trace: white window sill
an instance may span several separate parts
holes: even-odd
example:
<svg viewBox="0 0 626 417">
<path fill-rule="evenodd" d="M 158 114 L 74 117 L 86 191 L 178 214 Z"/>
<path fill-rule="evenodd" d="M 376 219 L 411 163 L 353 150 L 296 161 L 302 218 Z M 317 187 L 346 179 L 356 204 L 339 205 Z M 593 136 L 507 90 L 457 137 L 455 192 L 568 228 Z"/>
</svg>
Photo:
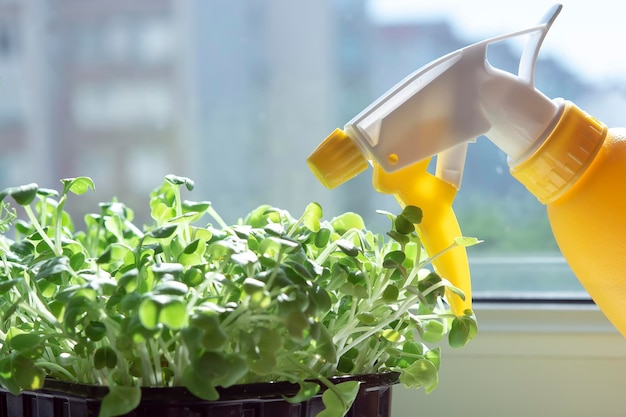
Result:
<svg viewBox="0 0 626 417">
<path fill-rule="evenodd" d="M 532 416 L 536 417 L 575 416 L 626 416 L 623 398 L 626 381 L 626 339 L 615 330 L 594 305 L 506 304 L 476 304 L 475 309 L 479 326 L 478 336 L 465 348 L 457 350 L 443 347 L 439 387 L 431 394 L 395 386 L 393 392 L 392 417 L 426 416 L 430 417 L 461 415 L 467 417 Z"/>
</svg>

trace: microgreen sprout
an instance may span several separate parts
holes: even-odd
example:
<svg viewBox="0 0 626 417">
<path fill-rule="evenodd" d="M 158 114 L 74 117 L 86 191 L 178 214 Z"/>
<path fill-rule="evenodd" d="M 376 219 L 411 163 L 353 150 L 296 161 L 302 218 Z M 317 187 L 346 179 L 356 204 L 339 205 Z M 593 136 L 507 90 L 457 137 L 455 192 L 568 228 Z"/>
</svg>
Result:
<svg viewBox="0 0 626 417">
<path fill-rule="evenodd" d="M 309 399 L 325 388 L 322 398 L 325 408 L 318 417 L 343 417 L 357 394 L 359 382 L 332 383 L 329 378 L 340 375 L 399 372 L 402 384 L 431 391 L 437 386 L 440 355 L 438 344 L 447 335 L 450 346 L 462 347 L 476 334 L 476 322 L 472 310 L 459 317 L 451 313 L 444 298 L 446 288 L 454 296 L 464 296 L 445 279 L 429 269 L 430 260 L 422 249 L 414 227 L 423 216 L 417 207 L 405 207 L 399 215 L 383 212 L 391 221 L 391 229 L 386 237 L 367 230 L 361 216 L 350 212 L 326 221 L 319 203 L 310 203 L 299 218 L 293 218 L 287 211 L 266 205 L 256 208 L 235 224 L 228 226 L 209 202 L 183 200 L 183 194 L 194 190 L 193 180 L 169 174 L 161 186 L 150 194 L 151 225 L 141 228 L 133 225 L 134 212 L 118 200 L 100 204 L 100 211 L 84 216 L 84 230 L 78 230 L 65 208 L 70 193 L 80 195 L 95 187 L 87 177 L 64 179 L 61 193 L 31 185 L 4 189 L 0 194 L 0 385 L 14 394 L 43 387 L 46 378 L 110 387 L 101 405 L 100 417 L 128 413 L 141 402 L 141 386 L 184 386 L 197 397 L 207 400 L 219 399 L 218 388 L 247 383 L 286 380 L 300 384 L 300 391 L 286 401 L 297 402 Z M 27 220 L 19 220 L 7 197 L 23 208 Z M 464 238 L 451 243 L 451 247 L 475 244 L 477 240 Z M 15 238 L 7 236 L 11 226 L 15 228 Z"/>
</svg>

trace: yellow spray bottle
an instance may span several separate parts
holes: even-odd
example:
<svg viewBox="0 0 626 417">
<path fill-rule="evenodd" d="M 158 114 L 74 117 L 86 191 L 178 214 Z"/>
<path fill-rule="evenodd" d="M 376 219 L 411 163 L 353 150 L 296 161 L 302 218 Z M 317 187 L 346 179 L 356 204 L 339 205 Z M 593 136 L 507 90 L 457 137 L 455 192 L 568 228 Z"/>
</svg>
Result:
<svg viewBox="0 0 626 417">
<path fill-rule="evenodd" d="M 456 190 L 460 187 L 467 145 L 483 134 L 507 154 L 511 173 L 517 179 L 546 206 L 552 229 L 561 252 L 584 287 L 604 314 L 622 334 L 626 336 L 626 216 L 626 130 L 610 129 L 568 101 L 548 98 L 534 87 L 535 64 L 543 39 L 563 6 L 555 4 L 537 25 L 527 29 L 486 40 L 451 53 L 427 65 L 408 76 L 347 123 L 343 130 L 336 130 L 310 155 L 308 163 L 319 179 L 329 187 L 337 186 L 366 169 L 368 160 L 374 165 L 374 187 L 379 191 L 394 194 L 400 203 L 426 207 L 423 225 L 417 225 L 430 254 L 445 241 L 449 242 L 461 235 L 451 207 Z M 516 75 L 494 68 L 487 60 L 487 48 L 490 44 L 522 35 L 529 36 Z M 460 251 L 434 267 L 447 269 L 439 272 L 464 291 L 471 295 L 465 251 Z M 436 175 L 428 174 L 426 168 L 432 156 L 437 156 Z M 452 308 L 457 313 L 471 305 L 467 301 Z"/>
</svg>

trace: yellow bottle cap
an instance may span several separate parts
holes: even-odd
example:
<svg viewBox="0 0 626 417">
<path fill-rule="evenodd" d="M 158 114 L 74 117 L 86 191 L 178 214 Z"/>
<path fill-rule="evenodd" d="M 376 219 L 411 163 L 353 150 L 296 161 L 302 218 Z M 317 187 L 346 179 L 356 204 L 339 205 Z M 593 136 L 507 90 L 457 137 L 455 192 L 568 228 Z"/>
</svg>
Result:
<svg viewBox="0 0 626 417">
<path fill-rule="evenodd" d="M 366 160 L 357 146 L 341 129 L 335 129 L 311 154 L 307 159 L 307 163 L 314 174 L 323 185 L 328 188 L 333 188 L 351 179 L 363 171 L 367 169 L 368 165 Z"/>
<path fill-rule="evenodd" d="M 511 174 L 523 184 L 536 196 L 541 203 L 548 204 L 562 195 L 580 176 L 593 159 L 604 142 L 608 129 L 605 125 L 585 113 L 570 102 L 566 102 L 563 114 L 553 131 L 538 149 L 527 159 L 511 167 Z"/>
</svg>

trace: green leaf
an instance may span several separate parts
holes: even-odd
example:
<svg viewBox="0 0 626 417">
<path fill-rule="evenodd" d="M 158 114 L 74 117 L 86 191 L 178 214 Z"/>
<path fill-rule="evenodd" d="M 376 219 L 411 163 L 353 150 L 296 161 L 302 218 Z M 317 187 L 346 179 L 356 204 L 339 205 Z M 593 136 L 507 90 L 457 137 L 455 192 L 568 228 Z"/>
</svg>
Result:
<svg viewBox="0 0 626 417">
<path fill-rule="evenodd" d="M 401 214 L 396 217 L 394 224 L 394 228 L 399 234 L 404 235 L 412 234 L 415 230 L 415 226 L 408 218 Z"/>
<path fill-rule="evenodd" d="M 316 382 L 304 381 L 299 381 L 299 391 L 294 396 L 290 397 L 283 396 L 283 399 L 288 402 L 294 404 L 300 403 L 308 400 L 314 397 L 318 393 L 320 389 L 320 385 Z"/>
<path fill-rule="evenodd" d="M 221 326 L 216 316 L 204 315 L 194 319 L 194 325 L 199 327 L 205 332 L 201 339 L 202 347 L 208 351 L 221 351 L 226 343 L 228 342 L 228 336 Z"/>
<path fill-rule="evenodd" d="M 400 382 L 410 388 L 419 388 L 424 387 L 427 392 L 429 392 L 437 386 L 438 382 L 438 369 L 429 359 L 419 359 L 412 364 L 407 368 L 402 370 L 400 377 Z"/>
<path fill-rule="evenodd" d="M 171 275 L 175 277 L 182 275 L 184 268 L 182 264 L 176 263 L 168 263 L 164 262 L 162 263 L 156 264 L 151 267 L 153 273 L 159 277 L 163 277 L 165 275 Z"/>
<path fill-rule="evenodd" d="M 402 245 L 404 245 L 408 243 L 410 239 L 409 238 L 409 237 L 394 230 L 387 232 L 388 236 Z"/>
<path fill-rule="evenodd" d="M 205 278 L 203 273 L 200 269 L 195 267 L 191 267 L 184 273 L 183 278 L 184 283 L 191 287 L 195 287 L 199 285 L 203 282 Z"/>
<path fill-rule="evenodd" d="M 20 279 L 11 279 L 9 280 L 0 282 L 0 294 L 4 294 L 11 290 L 14 286 L 22 280 Z"/>
<path fill-rule="evenodd" d="M 186 308 L 183 302 L 179 300 L 174 300 L 167 303 L 161 307 L 158 318 L 159 322 L 171 329 L 176 330 L 181 329 L 186 324 L 187 320 L 187 313 Z"/>
<path fill-rule="evenodd" d="M 149 298 L 145 298 L 141 303 L 138 311 L 141 324 L 146 328 L 150 330 L 158 328 L 159 318 L 159 310 L 160 306 L 153 300 Z"/>
<path fill-rule="evenodd" d="M 383 267 L 389 269 L 393 269 L 401 267 L 403 262 L 405 261 L 406 257 L 405 252 L 398 250 L 387 253 L 384 257 L 383 262 Z"/>
<path fill-rule="evenodd" d="M 360 383 L 357 381 L 349 381 L 334 385 L 333 389 L 327 389 L 322 395 L 322 401 L 325 407 L 316 417 L 343 417 L 350 409 L 359 392 Z"/>
<path fill-rule="evenodd" d="M 402 216 L 406 218 L 410 223 L 415 224 L 420 224 L 422 220 L 423 216 L 422 210 L 418 207 L 410 205 L 407 205 L 402 211 Z"/>
<path fill-rule="evenodd" d="M 106 396 L 102 399 L 99 415 L 99 417 L 111 417 L 125 415 L 129 413 L 139 406 L 141 399 L 141 391 L 140 387 L 132 387 L 113 385 L 109 385 L 109 391 Z"/>
<path fill-rule="evenodd" d="M 214 386 L 228 387 L 238 383 L 245 375 L 248 371 L 248 367 L 245 360 L 238 355 L 214 352 L 205 352 L 197 359 L 192 362 L 191 366 L 199 381 L 204 381 L 204 383 Z"/>
<path fill-rule="evenodd" d="M 192 191 L 194 187 L 194 181 L 189 178 L 170 174 L 165 176 L 165 180 L 170 183 L 174 185 L 179 185 L 177 186 L 184 185 L 190 191 Z"/>
<path fill-rule="evenodd" d="M 362 217 L 356 213 L 350 212 L 346 212 L 332 219 L 330 223 L 336 233 L 342 235 L 349 230 L 354 229 L 360 230 L 365 229 L 365 225 Z"/>
<path fill-rule="evenodd" d="M 330 229 L 326 228 L 320 228 L 315 235 L 314 243 L 316 247 L 321 248 L 325 248 L 330 240 L 330 238 L 332 233 Z"/>
<path fill-rule="evenodd" d="M 30 359 L 23 355 L 19 354 L 13 356 L 11 365 L 12 369 L 12 373 L 14 380 L 21 390 L 28 390 L 30 391 L 37 390 L 43 387 L 44 382 L 46 375 L 46 373 L 44 369 L 37 365 Z"/>
<path fill-rule="evenodd" d="M 399 296 L 399 289 L 396 285 L 390 284 L 385 289 L 382 296 L 383 300 L 387 303 L 391 303 L 396 302 Z"/>
<path fill-rule="evenodd" d="M 318 232 L 320 229 L 320 221 L 323 214 L 321 206 L 317 202 L 312 202 L 307 205 L 303 214 L 302 219 L 304 226 L 308 229 L 313 232 Z"/>
<path fill-rule="evenodd" d="M 317 338 L 316 336 L 315 345 L 316 347 L 315 352 L 328 363 L 337 363 L 337 352 L 335 343 L 334 343 L 332 335 L 326 326 L 316 321 L 313 326 L 317 328 L 311 330 L 319 332 Z"/>
<path fill-rule="evenodd" d="M 370 312 L 364 312 L 357 315 L 357 319 L 364 324 L 368 325 L 372 325 L 376 323 L 377 321 L 376 316 Z"/>
<path fill-rule="evenodd" d="M 393 343 L 400 343 L 404 341 L 405 339 L 403 335 L 399 332 L 393 329 L 386 329 L 381 332 L 382 337 L 389 341 Z"/>
<path fill-rule="evenodd" d="M 244 266 L 250 264 L 254 264 L 258 262 L 258 258 L 256 254 L 252 251 L 247 250 L 239 253 L 235 253 L 231 255 L 230 259 L 234 262 L 240 265 Z"/>
<path fill-rule="evenodd" d="M 0 194 L 0 202 L 5 196 L 9 195 L 12 196 L 16 203 L 22 206 L 25 206 L 31 203 L 35 198 L 37 194 L 39 188 L 36 183 L 30 183 L 22 186 L 5 188 Z"/>
<path fill-rule="evenodd" d="M 350 241 L 345 239 L 339 239 L 334 243 L 336 243 L 340 250 L 347 255 L 351 257 L 355 257 L 358 255 L 359 251 L 357 247 Z"/>
<path fill-rule="evenodd" d="M 114 349 L 109 346 L 105 346 L 97 349 L 94 353 L 94 365 L 95 369 L 99 370 L 105 368 L 111 369 L 116 367 L 117 363 L 117 355 Z"/>
<path fill-rule="evenodd" d="M 155 286 L 153 290 L 155 294 L 176 295 L 181 295 L 183 296 L 187 294 L 189 290 L 188 286 L 184 283 L 179 281 L 170 280 L 166 280 L 161 282 Z"/>
<path fill-rule="evenodd" d="M 106 327 L 103 322 L 97 321 L 90 321 L 88 325 L 85 329 L 85 333 L 88 338 L 92 341 L 98 341 L 102 339 L 106 335 L 106 331 L 107 331 Z"/>
<path fill-rule="evenodd" d="M 439 370 L 440 366 L 441 356 L 441 350 L 439 347 L 435 347 L 437 348 L 432 349 L 425 353 L 424 357 L 432 362 L 437 368 Z"/>
<path fill-rule="evenodd" d="M 52 280 L 58 275 L 62 273 L 67 272 L 68 273 L 72 271 L 70 264 L 70 260 L 65 256 L 61 256 L 59 257 L 55 257 L 48 260 L 40 267 L 35 277 L 36 280 L 43 279 L 47 279 Z"/>
<path fill-rule="evenodd" d="M 71 192 L 77 195 L 82 195 L 90 189 L 95 190 L 95 186 L 91 178 L 87 177 L 78 177 L 76 178 L 70 178 L 61 180 L 64 186 L 64 194 Z"/>
<path fill-rule="evenodd" d="M 0 359 L 0 381 L 3 387 L 16 396 L 20 394 L 21 388 L 16 380 L 13 364 L 13 359 L 16 354 L 11 354 L 10 356 L 6 356 Z"/>
<path fill-rule="evenodd" d="M 206 212 L 209 207 L 211 206 L 211 202 L 207 201 L 202 201 L 200 202 L 184 200 L 181 204 L 184 213 L 188 213 L 192 212 L 196 213 L 200 215 Z"/>
<path fill-rule="evenodd" d="M 448 341 L 450 346 L 454 348 L 459 348 L 463 347 L 472 339 L 473 339 L 477 332 L 477 326 L 476 322 L 473 318 L 466 316 L 458 316 L 453 319 L 451 328 L 448 335 Z"/>
<path fill-rule="evenodd" d="M 178 262 L 184 265 L 197 265 L 202 264 L 204 260 L 203 256 L 207 249 L 206 242 L 202 239 L 195 239 L 184 248 L 182 252 L 178 257 Z"/>
<path fill-rule="evenodd" d="M 163 239 L 171 237 L 179 226 L 178 224 L 169 224 L 167 225 L 161 226 L 151 230 L 147 235 L 156 239 Z"/>
<path fill-rule="evenodd" d="M 189 391 L 197 397 L 209 401 L 214 401 L 219 399 L 219 394 L 216 389 L 214 384 L 210 380 L 200 373 L 194 364 L 189 364 L 183 372 L 183 384 Z"/>
<path fill-rule="evenodd" d="M 424 325 L 422 334 L 421 335 L 422 339 L 426 342 L 435 343 L 441 340 L 444 336 L 446 331 L 445 326 L 441 322 L 434 320 L 430 320 Z"/>
<path fill-rule="evenodd" d="M 10 339 L 9 346 L 13 349 L 20 351 L 24 351 L 32 348 L 38 345 L 42 342 L 42 335 L 35 333 L 24 333 L 22 334 L 18 334 L 14 336 Z"/>
<path fill-rule="evenodd" d="M 458 237 L 454 239 L 454 243 L 456 246 L 469 247 L 484 242 L 474 237 Z"/>
</svg>

